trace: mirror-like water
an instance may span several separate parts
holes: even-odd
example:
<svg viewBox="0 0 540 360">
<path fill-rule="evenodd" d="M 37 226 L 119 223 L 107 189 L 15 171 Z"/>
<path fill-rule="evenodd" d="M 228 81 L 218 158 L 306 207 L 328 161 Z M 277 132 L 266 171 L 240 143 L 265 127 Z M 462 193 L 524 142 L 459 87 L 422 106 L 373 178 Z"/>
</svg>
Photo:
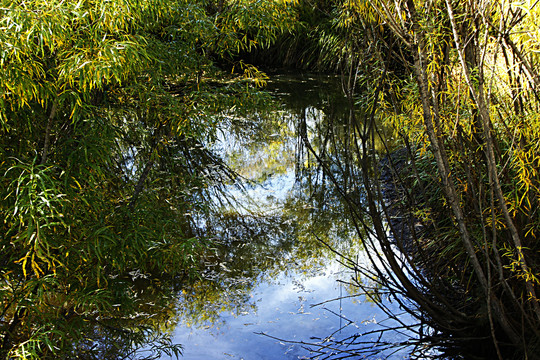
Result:
<svg viewBox="0 0 540 360">
<path fill-rule="evenodd" d="M 230 114 L 230 128 L 223 132 L 220 152 L 231 168 L 244 176 L 244 190 L 230 186 L 229 195 L 234 199 L 223 203 L 221 214 L 205 224 L 215 240 L 215 251 L 207 260 L 207 270 L 201 280 L 183 290 L 177 304 L 178 324 L 174 330 L 174 341 L 184 345 L 184 359 L 242 359 L 246 360 L 277 359 L 337 358 L 362 347 L 378 347 L 370 343 L 398 343 L 407 339 L 407 334 L 393 331 L 380 334 L 371 332 L 396 325 L 373 301 L 349 281 L 356 275 L 340 262 L 340 257 L 324 246 L 320 240 L 361 263 L 368 264 L 353 227 L 347 219 L 343 205 L 331 185 L 326 183 L 316 165 L 303 150 L 297 134 L 301 116 L 305 123 L 308 135 L 315 139 L 320 125 L 332 117 L 345 117 L 348 111 L 337 79 L 332 77 L 276 76 L 268 87 L 277 104 L 273 111 L 267 111 L 241 118 Z M 407 349 L 391 349 L 378 355 L 383 358 L 407 358 Z M 398 307 L 382 296 L 381 300 L 397 313 Z M 357 281 L 367 282 L 371 280 L 356 277 Z M 404 315 L 401 321 L 412 322 Z"/>
</svg>

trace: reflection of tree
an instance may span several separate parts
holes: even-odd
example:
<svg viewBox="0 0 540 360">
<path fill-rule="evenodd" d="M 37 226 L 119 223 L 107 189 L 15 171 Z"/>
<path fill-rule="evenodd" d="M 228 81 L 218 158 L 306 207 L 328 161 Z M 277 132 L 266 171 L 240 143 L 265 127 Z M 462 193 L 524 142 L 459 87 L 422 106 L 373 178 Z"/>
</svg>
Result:
<svg viewBox="0 0 540 360">
<path fill-rule="evenodd" d="M 339 170 L 332 174 L 324 173 L 306 153 L 293 154 L 301 150 L 297 135 L 305 124 L 306 109 L 313 112 L 315 119 L 311 137 L 332 129 L 337 132 L 343 118 L 342 107 L 338 106 L 343 97 L 339 88 L 330 86 L 335 79 L 322 83 L 320 78 L 307 82 L 295 82 L 287 78 L 283 83 L 284 89 L 268 89 L 280 94 L 281 109 L 242 118 L 231 118 L 231 133 L 225 136 L 226 140 L 242 142 L 237 147 L 235 143 L 228 153 L 229 166 L 239 173 L 250 174 L 249 179 L 268 186 L 267 178 L 263 176 L 265 171 L 272 177 L 282 176 L 289 171 L 296 171 L 296 184 L 284 199 L 273 199 L 269 205 L 272 209 L 251 206 L 246 203 L 228 205 L 204 223 L 204 235 L 214 240 L 214 249 L 206 258 L 206 273 L 192 285 L 183 289 L 178 310 L 185 324 L 200 326 L 220 323 L 220 313 L 226 312 L 237 316 L 257 309 L 248 294 L 263 280 L 269 281 L 284 273 L 310 274 L 312 270 L 337 259 L 337 255 L 324 246 L 323 242 L 352 256 L 358 249 L 353 226 L 345 215 L 344 204 L 335 187 L 331 185 L 328 176 L 341 176 Z M 247 129 L 247 137 L 241 136 L 243 129 Z M 333 154 L 330 148 L 329 154 L 340 157 L 340 153 Z"/>
<path fill-rule="evenodd" d="M 290 249 L 294 240 L 293 230 L 284 219 L 279 216 L 268 216 L 242 215 L 231 210 L 217 215 L 206 224 L 207 236 L 213 238 L 215 245 L 212 252 L 206 257 L 206 270 L 197 282 L 182 291 L 182 300 L 179 305 L 181 314 L 194 324 L 213 323 L 219 321 L 219 314 L 224 311 L 237 315 L 254 307 L 254 304 L 249 304 L 249 291 L 260 282 L 262 276 L 270 276 L 269 270 L 283 263 L 284 256 Z"/>
<path fill-rule="evenodd" d="M 341 118 L 348 113 L 347 101 L 341 90 L 341 85 L 339 77 L 332 75 L 301 74 L 292 76 L 286 75 L 277 75 L 272 77 L 273 80 L 268 82 L 267 90 L 275 96 L 287 111 L 293 114 L 300 114 L 304 108 L 312 107 L 317 108 L 331 118 Z"/>
<path fill-rule="evenodd" d="M 169 279 L 146 278 L 143 274 L 134 272 L 129 276 L 110 279 L 110 285 L 117 290 L 118 303 L 109 310 L 96 308 L 93 312 L 88 311 L 83 314 L 77 312 L 81 310 L 66 309 L 67 303 L 55 305 L 51 298 L 48 307 L 57 307 L 59 314 L 58 323 L 50 325 L 58 327 L 63 331 L 70 333 L 76 329 L 86 335 L 76 339 L 62 339 L 54 345 L 66 349 L 65 358 L 90 359 L 154 359 L 163 354 L 180 354 L 181 346 L 173 344 L 169 336 L 176 321 L 174 287 L 175 280 Z M 39 348 L 39 340 L 47 344 L 46 340 L 42 338 L 33 338 L 29 341 Z M 89 289 L 89 294 L 79 294 L 92 302 L 92 295 L 97 299 L 99 295 L 93 295 Z M 48 354 L 47 348 L 41 348 L 44 354 Z M 97 304 L 87 304 L 88 308 Z"/>
<path fill-rule="evenodd" d="M 284 174 L 294 161 L 295 144 L 293 140 L 294 130 L 283 111 L 280 111 L 246 118 L 231 119 L 231 132 L 227 140 L 239 144 L 227 151 L 226 158 L 230 166 L 242 176 L 257 183 L 263 182 L 272 177 Z"/>
</svg>

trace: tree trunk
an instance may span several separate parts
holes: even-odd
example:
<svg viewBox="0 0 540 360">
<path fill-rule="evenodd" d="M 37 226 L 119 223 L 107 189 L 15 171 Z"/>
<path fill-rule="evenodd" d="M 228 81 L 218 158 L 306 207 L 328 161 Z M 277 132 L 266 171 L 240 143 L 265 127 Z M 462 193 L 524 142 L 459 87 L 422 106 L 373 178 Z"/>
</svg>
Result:
<svg viewBox="0 0 540 360">
<path fill-rule="evenodd" d="M 52 130 L 52 127 L 53 121 L 56 115 L 58 104 L 58 98 L 56 98 L 53 103 L 51 111 L 48 118 L 47 125 L 45 132 L 45 136 L 44 143 L 41 160 L 40 164 L 42 165 L 46 163 L 49 151 L 50 145 L 50 134 Z"/>
</svg>

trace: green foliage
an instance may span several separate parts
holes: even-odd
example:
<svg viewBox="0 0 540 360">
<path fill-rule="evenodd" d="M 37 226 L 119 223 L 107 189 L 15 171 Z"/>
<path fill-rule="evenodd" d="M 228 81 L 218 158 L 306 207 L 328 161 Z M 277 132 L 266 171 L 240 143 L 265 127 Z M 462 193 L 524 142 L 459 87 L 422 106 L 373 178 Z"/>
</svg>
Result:
<svg viewBox="0 0 540 360">
<path fill-rule="evenodd" d="M 163 351 L 178 355 L 180 348 L 167 342 L 166 334 L 157 339 L 171 316 L 175 281 L 197 276 L 198 263 L 209 242 L 197 236 L 197 217 L 209 213 L 209 188 L 234 177 L 206 147 L 215 140 L 219 120 L 225 110 L 254 106 L 260 99 L 249 83 L 252 75 L 258 83 L 266 76 L 246 63 L 243 77 L 236 78 L 217 68 L 216 63 L 228 63 L 237 51 L 271 43 L 291 20 L 289 3 L 269 1 L 222 1 L 223 8 L 216 13 L 208 1 L 161 0 L 61 1 L 2 1 L 0 7 L 0 204 L 1 229 L 0 246 L 1 297 L 0 354 L 12 358 L 56 358 L 64 356 L 115 358 L 127 355 L 136 347 L 152 341 L 155 355 Z M 153 288 L 155 298 L 149 301 L 135 285 L 143 280 L 146 294 Z"/>
<path fill-rule="evenodd" d="M 448 334 L 449 346 L 464 347 L 474 355 L 504 358 L 509 356 L 538 357 L 540 307 L 538 294 L 540 270 L 537 254 L 540 248 L 537 238 L 539 231 L 539 122 L 538 23 L 539 7 L 533 1 L 501 2 L 417 1 L 309 1 L 321 18 L 321 27 L 308 20 L 310 12 L 301 1 L 297 6 L 300 19 L 307 19 L 296 32 L 317 49 L 317 59 L 343 70 L 344 89 L 350 103 L 357 107 L 345 130 L 332 132 L 325 142 L 339 148 L 336 153 L 350 154 L 340 161 L 318 148 L 321 166 L 333 163 L 345 175 L 358 163 L 366 175 L 379 168 L 380 154 L 392 149 L 394 140 L 399 138 L 409 154 L 400 159 L 390 156 L 384 161 L 394 162 L 391 167 L 401 199 L 389 199 L 383 186 L 366 176 L 362 179 L 368 203 L 360 203 L 348 193 L 355 185 L 345 176 L 334 176 L 334 183 L 340 188 L 362 228 L 374 234 L 373 238 L 364 237 L 364 242 L 382 253 L 375 262 L 389 288 L 400 289 L 417 303 L 437 336 Z M 402 202 L 400 210 L 408 216 L 409 225 L 395 219 L 395 205 Z M 403 259 L 392 251 L 396 245 L 407 255 L 407 270 L 403 271 Z M 301 67 L 302 48 L 291 46 Z M 487 338 L 483 348 L 470 338 Z M 384 136 L 390 127 L 393 136 Z"/>
<path fill-rule="evenodd" d="M 408 196 L 407 211 L 413 211 L 430 231 L 423 237 L 413 237 L 415 253 L 410 265 L 412 270 L 419 265 L 428 271 L 427 292 L 417 285 L 422 295 L 408 289 L 408 294 L 420 304 L 437 327 L 457 338 L 482 333 L 492 340 L 489 351 L 501 358 L 518 350 L 526 357 L 537 353 L 538 333 L 538 275 L 540 270 L 536 254 L 540 249 L 536 236 L 539 224 L 537 215 L 538 201 L 538 91 L 536 19 L 538 11 L 531 2 L 486 4 L 486 9 L 477 3 L 404 1 L 346 2 L 343 24 L 362 27 L 372 41 L 367 44 L 373 57 L 378 59 L 379 73 L 359 64 L 351 70 L 359 79 L 383 73 L 382 84 L 360 87 L 357 103 L 366 106 L 365 98 L 370 98 L 374 117 L 393 125 L 395 136 L 400 136 L 409 148 L 411 164 L 400 175 Z M 447 323 L 443 315 L 453 307 L 461 313 L 452 318 L 458 323 L 462 320 L 465 331 Z M 403 59 L 404 68 L 394 68 L 393 58 Z M 530 334 L 522 334 L 521 327 L 535 328 Z M 389 267 L 394 255 L 387 253 Z M 444 310 L 433 304 L 446 303 Z M 372 61 L 367 55 L 360 63 Z M 379 234 L 383 244 L 389 239 Z M 407 281 L 400 278 L 400 283 L 407 287 Z M 378 217 L 381 213 L 372 212 L 371 216 Z"/>
</svg>

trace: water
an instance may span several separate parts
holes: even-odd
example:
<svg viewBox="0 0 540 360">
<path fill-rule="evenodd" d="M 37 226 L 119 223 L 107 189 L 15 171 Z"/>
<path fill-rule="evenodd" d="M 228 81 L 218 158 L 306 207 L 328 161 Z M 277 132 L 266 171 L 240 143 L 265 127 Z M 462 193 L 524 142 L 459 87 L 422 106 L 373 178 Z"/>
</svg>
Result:
<svg viewBox="0 0 540 360">
<path fill-rule="evenodd" d="M 331 117 L 344 117 L 347 111 L 336 77 L 285 76 L 268 85 L 278 105 L 274 111 L 254 115 L 249 119 L 240 119 L 231 114 L 231 130 L 222 132 L 219 150 L 230 166 L 245 178 L 245 190 L 230 186 L 228 192 L 233 201 L 224 206 L 216 218 L 205 223 L 216 241 L 215 253 L 207 259 L 207 270 L 201 280 L 181 292 L 177 305 L 177 325 L 173 331 L 173 341 L 183 345 L 185 360 L 231 359 L 244 360 L 277 359 L 339 358 L 349 351 L 357 354 L 352 358 L 362 358 L 361 351 L 370 358 L 407 358 L 409 349 L 390 348 L 376 356 L 369 353 L 370 348 L 407 341 L 409 332 L 386 331 L 380 339 L 374 331 L 397 325 L 368 297 L 354 283 L 369 284 L 371 280 L 356 274 L 343 264 L 343 259 L 325 247 L 320 239 L 342 253 L 355 259 L 357 263 L 369 266 L 363 250 L 350 222 L 346 217 L 340 198 L 325 181 L 315 163 L 310 161 L 298 140 L 297 132 L 300 116 L 306 121 L 307 132 L 315 144 L 322 125 Z M 372 294 L 395 312 L 400 310 L 386 297 Z M 414 322 L 406 314 L 399 318 L 406 323 Z"/>
<path fill-rule="evenodd" d="M 336 280 L 345 275 L 334 262 L 334 270 L 330 266 L 308 275 L 295 272 L 282 275 L 274 281 L 264 281 L 251 291 L 250 300 L 255 306 L 238 314 L 226 312 L 221 313 L 220 325 L 196 327 L 178 327 L 175 331 L 175 340 L 185 345 L 185 359 L 306 359 L 310 354 L 304 347 L 309 346 L 317 349 L 327 336 L 342 338 L 374 329 L 386 317 L 373 303 L 365 302 L 363 297 L 336 300 L 313 307 L 311 305 L 342 296 L 344 288 Z M 397 336 L 390 340 L 399 340 Z"/>
</svg>

